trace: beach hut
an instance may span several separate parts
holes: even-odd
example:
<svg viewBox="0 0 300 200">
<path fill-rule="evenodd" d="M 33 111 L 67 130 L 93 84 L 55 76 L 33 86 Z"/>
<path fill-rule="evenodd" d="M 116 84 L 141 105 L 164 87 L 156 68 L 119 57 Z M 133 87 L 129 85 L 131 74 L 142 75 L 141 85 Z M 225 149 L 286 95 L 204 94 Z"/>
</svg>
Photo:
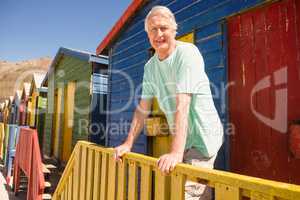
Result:
<svg viewBox="0 0 300 200">
<path fill-rule="evenodd" d="M 108 116 L 108 146 L 115 146 L 122 143 L 127 134 L 129 128 L 119 130 L 116 135 L 114 125 L 131 121 L 136 101 L 139 97 L 139 93 L 131 94 L 131 88 L 138 89 L 143 77 L 143 67 L 152 54 L 144 27 L 144 19 L 152 7 L 156 5 L 165 5 L 174 12 L 178 25 L 177 35 L 178 39 L 186 37 L 198 47 L 202 54 L 205 64 L 205 70 L 210 80 L 215 105 L 224 125 L 225 137 L 224 145 L 218 154 L 217 165 L 218 169 L 224 169 L 243 174 L 293 183 L 300 183 L 300 176 L 299 172 L 300 160 L 290 153 L 288 127 L 291 122 L 300 118 L 300 94 L 296 88 L 299 82 L 298 56 L 300 52 L 298 36 L 300 32 L 299 18 L 300 14 L 300 2 L 295 0 L 269 1 L 258 0 L 238 1 L 215 0 L 199 1 L 188 0 L 184 1 L 162 0 L 152 1 L 134 0 L 97 48 L 97 54 L 107 53 L 110 61 L 109 68 L 108 111 L 114 111 L 124 107 L 124 109 Z M 149 154 L 153 139 L 142 134 L 138 139 L 134 147 L 135 151 Z M 115 69 L 122 72 L 133 82 L 134 86 L 119 73 L 114 73 Z"/>
<path fill-rule="evenodd" d="M 29 99 L 31 100 L 31 104 L 30 121 L 29 126 L 32 128 L 37 129 L 39 144 L 42 153 L 43 143 L 44 129 L 47 100 L 47 87 L 42 86 L 42 83 L 45 77 L 46 73 L 34 73 L 32 76 L 29 95 Z"/>
<path fill-rule="evenodd" d="M 10 124 L 9 124 L 10 104 L 10 98 L 9 98 L 5 100 L 4 109 L 4 118 L 3 122 L 4 126 L 4 130 L 3 145 L 3 159 L 5 163 L 7 156 L 7 150 L 9 134 Z"/>
<path fill-rule="evenodd" d="M 7 98 L 4 102 L 3 111 L 3 120 L 4 124 L 7 124 L 9 120 L 9 101 Z"/>
<path fill-rule="evenodd" d="M 3 103 L 3 123 L 1 123 L 1 130 L 0 130 L 2 134 L 1 133 L 2 137 L 1 135 L 2 145 L 1 150 L 2 150 L 1 154 L 1 158 L 4 162 L 5 160 L 6 151 L 8 136 L 7 137 L 8 133 L 8 112 L 9 114 L 8 107 L 9 101 L 6 99 Z"/>
<path fill-rule="evenodd" d="M 11 124 L 12 124 L 13 118 L 15 114 L 14 111 L 14 107 L 15 107 L 13 103 L 14 96 L 9 96 L 8 101 L 8 123 Z"/>
<path fill-rule="evenodd" d="M 5 134 L 4 123 L 2 122 L 0 122 L 0 158 L 2 161 L 4 157 L 3 153 L 4 155 L 4 147 L 3 149 L 4 145 Z"/>
<path fill-rule="evenodd" d="M 43 82 L 43 85 L 46 81 L 48 86 L 47 107 L 47 111 L 45 123 L 44 150 L 45 154 L 50 155 L 59 160 L 64 162 L 68 160 L 74 146 L 78 140 L 89 140 L 89 129 L 91 114 L 91 103 L 93 91 L 92 84 L 94 79 L 93 72 L 97 73 L 107 69 L 107 57 L 97 56 L 90 53 L 61 47 L 58 51 L 55 57 Z M 97 85 L 94 89 L 97 91 Z M 93 83 L 97 83 L 96 79 Z"/>
<path fill-rule="evenodd" d="M 13 98 L 11 112 L 11 124 L 19 124 L 19 107 L 21 102 L 21 98 L 22 90 L 16 90 L 15 94 Z"/>
<path fill-rule="evenodd" d="M 4 103 L 0 103 L 0 158 L 2 161 L 3 157 L 3 146 L 5 133 L 3 119 L 3 115 Z"/>
<path fill-rule="evenodd" d="M 29 125 L 30 126 L 34 128 L 36 128 L 37 124 L 38 114 L 38 108 L 40 107 L 44 107 L 46 98 L 47 88 L 41 87 L 42 81 L 43 81 L 45 77 L 45 73 L 34 73 L 32 76 L 31 82 L 30 86 L 29 99 L 31 99 L 31 109 Z M 39 103 L 41 104 L 43 105 L 39 105 Z"/>
<path fill-rule="evenodd" d="M 10 118 L 11 114 L 11 107 L 13 98 L 14 97 L 10 96 L 5 100 L 4 105 L 3 111 L 4 121 L 7 125 L 8 124 L 10 123 L 11 117 Z"/>
<path fill-rule="evenodd" d="M 21 99 L 19 107 L 19 125 L 24 126 L 29 124 L 26 122 L 30 121 L 28 120 L 29 116 L 28 111 L 28 100 L 30 88 L 30 83 L 26 83 L 28 82 L 24 83 L 23 82 L 23 86 L 21 90 L 22 90 L 21 95 Z"/>
<path fill-rule="evenodd" d="M 3 113 L 4 103 L 0 103 L 0 122 L 3 122 Z"/>
</svg>

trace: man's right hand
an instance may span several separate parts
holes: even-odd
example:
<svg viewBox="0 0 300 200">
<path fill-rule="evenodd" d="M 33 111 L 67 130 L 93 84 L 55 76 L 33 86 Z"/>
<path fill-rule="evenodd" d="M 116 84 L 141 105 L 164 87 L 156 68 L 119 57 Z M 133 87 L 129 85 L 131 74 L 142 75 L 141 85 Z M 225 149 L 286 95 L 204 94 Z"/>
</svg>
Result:
<svg viewBox="0 0 300 200">
<path fill-rule="evenodd" d="M 126 143 L 123 143 L 123 144 L 114 148 L 115 152 L 114 157 L 116 161 L 121 161 L 122 163 L 122 161 L 121 157 L 126 153 L 130 152 L 132 147 L 132 146 Z"/>
</svg>

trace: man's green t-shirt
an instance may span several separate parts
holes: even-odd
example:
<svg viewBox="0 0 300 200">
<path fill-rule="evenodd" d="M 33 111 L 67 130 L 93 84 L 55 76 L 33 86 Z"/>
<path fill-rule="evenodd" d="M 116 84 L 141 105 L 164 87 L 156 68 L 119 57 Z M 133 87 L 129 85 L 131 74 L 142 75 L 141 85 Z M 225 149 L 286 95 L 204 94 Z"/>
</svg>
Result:
<svg viewBox="0 0 300 200">
<path fill-rule="evenodd" d="M 192 96 L 188 118 L 188 131 L 185 149 L 193 147 L 199 150 L 204 156 L 209 157 L 214 156 L 218 151 L 223 141 L 223 128 L 213 102 L 208 78 L 204 69 L 204 62 L 201 54 L 195 45 L 188 43 L 177 41 L 175 49 L 169 57 L 161 61 L 160 61 L 156 53 L 146 64 L 144 70 L 142 94 L 142 99 L 157 98 L 160 108 L 165 114 L 171 130 L 176 126 L 174 126 L 176 103 L 176 94 L 183 93 L 187 93 L 192 94 Z"/>
</svg>

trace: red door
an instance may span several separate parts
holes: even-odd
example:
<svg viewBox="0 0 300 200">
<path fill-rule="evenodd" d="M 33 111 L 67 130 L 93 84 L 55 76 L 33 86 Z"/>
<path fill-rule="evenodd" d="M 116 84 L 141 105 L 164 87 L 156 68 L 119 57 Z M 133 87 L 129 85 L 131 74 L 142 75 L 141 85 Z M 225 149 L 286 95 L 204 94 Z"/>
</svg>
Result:
<svg viewBox="0 0 300 200">
<path fill-rule="evenodd" d="M 293 157 L 289 150 L 288 137 L 288 125 L 292 121 L 300 118 L 300 90 L 297 89 L 300 85 L 300 2 L 296 0 L 286 0 L 267 5 L 230 18 L 228 22 L 229 48 L 229 82 L 231 85 L 229 88 L 229 106 L 230 120 L 235 129 L 231 136 L 231 151 L 230 162 L 231 170 L 238 173 L 275 180 L 300 184 L 300 160 Z"/>
</svg>

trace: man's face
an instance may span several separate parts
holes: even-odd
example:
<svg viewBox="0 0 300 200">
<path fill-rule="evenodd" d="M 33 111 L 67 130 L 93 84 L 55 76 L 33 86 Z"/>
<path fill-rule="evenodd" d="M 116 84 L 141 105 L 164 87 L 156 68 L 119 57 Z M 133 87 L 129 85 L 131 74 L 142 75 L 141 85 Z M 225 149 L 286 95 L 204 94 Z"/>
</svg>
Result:
<svg viewBox="0 0 300 200">
<path fill-rule="evenodd" d="M 166 16 L 160 15 L 154 15 L 149 18 L 148 23 L 148 37 L 151 45 L 155 50 L 158 54 L 167 52 L 171 48 L 171 44 L 175 42 L 175 38 L 176 32 L 171 26 L 170 21 Z"/>
</svg>

